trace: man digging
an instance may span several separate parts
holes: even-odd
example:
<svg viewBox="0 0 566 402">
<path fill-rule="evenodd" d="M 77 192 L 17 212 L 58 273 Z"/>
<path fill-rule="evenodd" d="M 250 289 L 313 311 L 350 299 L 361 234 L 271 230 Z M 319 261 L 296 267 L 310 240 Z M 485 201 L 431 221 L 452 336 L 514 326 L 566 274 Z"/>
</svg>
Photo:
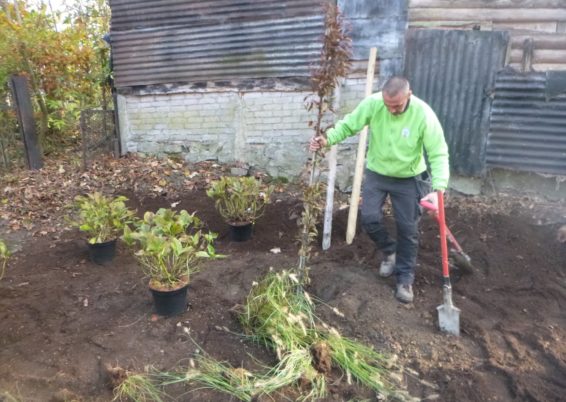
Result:
<svg viewBox="0 0 566 402">
<path fill-rule="evenodd" d="M 437 207 L 437 190 L 445 191 L 449 178 L 449 162 L 448 149 L 440 122 L 430 106 L 412 94 L 408 81 L 402 77 L 392 77 L 385 84 L 382 91 L 365 98 L 352 112 L 336 123 L 335 127 L 327 131 L 327 138 L 320 136 L 311 139 L 310 150 L 314 152 L 324 147 L 335 145 L 356 134 L 368 124 L 370 131 L 362 196 L 361 221 L 364 229 L 384 255 L 379 272 L 380 276 L 387 277 L 395 273 L 397 282 L 395 297 L 403 303 L 411 303 L 414 299 L 413 286 L 418 246 L 418 224 L 421 214 L 420 200 L 425 199 Z M 397 230 L 396 242 L 389 234 L 383 224 L 383 206 L 387 196 L 391 199 Z M 426 151 L 432 176 L 432 187 L 425 160 L 423 151 Z"/>
</svg>

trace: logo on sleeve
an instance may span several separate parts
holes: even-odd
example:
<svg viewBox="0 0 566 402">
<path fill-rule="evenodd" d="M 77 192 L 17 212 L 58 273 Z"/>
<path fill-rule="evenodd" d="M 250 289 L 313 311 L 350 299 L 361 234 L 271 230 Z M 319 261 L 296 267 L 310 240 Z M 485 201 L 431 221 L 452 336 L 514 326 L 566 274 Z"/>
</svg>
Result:
<svg viewBox="0 0 566 402">
<path fill-rule="evenodd" d="M 408 138 L 410 135 L 410 129 L 406 127 L 404 128 L 403 128 L 401 132 L 401 136 L 404 138 Z"/>
</svg>

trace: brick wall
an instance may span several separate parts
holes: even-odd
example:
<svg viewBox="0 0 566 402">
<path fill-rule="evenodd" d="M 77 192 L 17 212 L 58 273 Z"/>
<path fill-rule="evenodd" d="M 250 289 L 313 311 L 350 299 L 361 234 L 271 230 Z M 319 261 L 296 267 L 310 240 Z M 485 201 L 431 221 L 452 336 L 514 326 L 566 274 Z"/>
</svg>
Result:
<svg viewBox="0 0 566 402">
<path fill-rule="evenodd" d="M 307 146 L 313 132 L 307 122 L 314 117 L 314 112 L 307 112 L 304 106 L 304 100 L 311 92 L 289 91 L 273 91 L 239 92 L 235 90 L 208 91 L 204 90 L 197 92 L 178 88 L 173 92 L 158 94 L 118 95 L 122 152 L 135 152 L 161 155 L 176 154 L 190 161 L 212 159 L 224 162 L 241 161 L 265 170 L 271 175 L 295 178 L 300 174 L 309 156 Z M 348 187 L 357 148 L 357 137 L 352 137 L 339 146 L 338 161 L 338 185 L 342 188 Z M 363 97 L 366 79 L 354 79 L 347 82 L 341 94 L 338 116 L 342 116 L 353 109 Z"/>
</svg>

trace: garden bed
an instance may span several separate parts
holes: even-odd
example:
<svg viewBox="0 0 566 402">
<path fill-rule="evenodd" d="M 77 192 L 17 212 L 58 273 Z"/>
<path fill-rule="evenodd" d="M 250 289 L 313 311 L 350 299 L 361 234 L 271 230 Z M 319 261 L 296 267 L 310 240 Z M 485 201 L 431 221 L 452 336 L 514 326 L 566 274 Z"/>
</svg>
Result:
<svg viewBox="0 0 566 402">
<path fill-rule="evenodd" d="M 482 199 L 449 198 L 446 221 L 473 261 L 477 271 L 472 275 L 456 276 L 454 283 L 454 304 L 461 309 L 462 335 L 459 339 L 439 332 L 436 323 L 436 306 L 442 303 L 442 283 L 436 222 L 427 215 L 421 223 L 421 244 L 414 305 L 402 305 L 393 298 L 394 279 L 381 279 L 377 272 L 380 257 L 365 234 L 358 233 L 352 245 L 344 244 L 347 209 L 335 212 L 332 247 L 323 252 L 318 244 L 310 262 L 312 283 L 307 290 L 322 301 L 316 312 L 341 333 L 396 356 L 407 369 L 407 383 L 412 396 L 447 401 L 524 400 L 559 401 L 566 391 L 566 315 L 566 246 L 555 240 L 560 221 L 541 221 L 527 202 L 502 198 L 492 203 Z M 252 240 L 239 243 L 230 241 L 227 227 L 202 188 L 167 197 L 126 194 L 139 214 L 178 202 L 174 208 L 197 212 L 211 230 L 218 232 L 217 251 L 230 257 L 212 262 L 194 277 L 189 289 L 189 311 L 172 318 L 154 316 L 151 297 L 136 262 L 124 245 L 119 246 L 117 258 L 107 267 L 90 263 L 85 243 L 78 231 L 57 231 L 36 236 L 22 231 L 2 234 L 17 250 L 0 285 L 0 391 L 24 401 L 108 401 L 113 397 L 107 373 L 108 365 L 141 372 L 147 364 L 166 371 L 188 364 L 198 345 L 214 358 L 250 370 L 276 363 L 274 353 L 239 336 L 242 330 L 232 310 L 244 301 L 251 285 L 270 269 L 286 269 L 297 266 L 296 219 L 302 210 L 297 195 L 288 191 L 276 193 L 264 216 L 257 222 Z M 328 400 L 376 399 L 374 395 L 333 372 Z M 226 401 L 234 399 L 214 392 L 175 386 L 166 392 L 182 401 Z M 345 316 L 333 313 L 333 306 Z M 551 206 L 556 216 L 564 217 Z"/>
</svg>

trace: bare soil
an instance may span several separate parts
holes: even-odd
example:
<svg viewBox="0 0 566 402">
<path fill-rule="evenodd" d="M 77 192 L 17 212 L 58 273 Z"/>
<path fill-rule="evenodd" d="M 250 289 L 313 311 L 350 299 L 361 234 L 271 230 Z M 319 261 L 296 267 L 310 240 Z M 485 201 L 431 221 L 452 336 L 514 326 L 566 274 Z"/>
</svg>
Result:
<svg viewBox="0 0 566 402">
<path fill-rule="evenodd" d="M 310 262 L 312 282 L 308 290 L 323 302 L 317 309 L 319 315 L 343 333 L 385 352 L 396 354 L 408 369 L 407 380 L 411 394 L 419 398 L 442 401 L 563 401 L 566 388 L 566 246 L 556 239 L 557 230 L 564 221 L 563 209 L 558 211 L 554 205 L 546 206 L 558 219 L 540 219 L 540 209 L 523 200 L 506 202 L 454 197 L 448 201 L 447 223 L 473 260 L 475 272 L 469 276 L 454 271 L 454 304 L 461 309 L 461 338 L 438 332 L 436 307 L 442 303 L 442 282 L 436 221 L 426 215 L 421 222 L 421 243 L 415 287 L 416 301 L 411 305 L 400 304 L 393 298 L 394 279 L 381 279 L 376 271 L 381 257 L 365 234 L 359 232 L 351 246 L 344 243 L 347 209 L 335 212 L 332 245 L 328 252 L 317 247 Z M 214 261 L 194 277 L 189 287 L 189 310 L 176 317 L 164 318 L 154 315 L 150 292 L 133 256 L 120 244 L 117 258 L 109 265 L 99 266 L 89 262 L 85 240 L 77 230 L 35 236 L 22 232 L 0 234 L 17 250 L 0 285 L 0 401 L 4 392 L 23 401 L 111 401 L 112 395 L 106 365 L 141 371 L 149 364 L 161 370 L 172 370 L 186 364 L 197 348 L 186 332 L 212 357 L 250 369 L 276 362 L 273 353 L 236 335 L 242 331 L 232 309 L 243 302 L 253 283 L 270 269 L 286 269 L 297 265 L 296 220 L 301 208 L 294 194 L 280 193 L 257 224 L 251 241 L 238 243 L 230 241 L 227 227 L 201 189 L 182 194 L 176 208 L 196 212 L 219 235 L 217 250 L 230 258 Z M 376 400 L 375 395 L 334 375 L 328 400 Z M 178 401 L 229 401 L 230 397 L 209 391 L 175 387 L 167 391 Z M 140 198 L 127 194 L 140 215 L 147 210 L 170 206 L 172 201 L 164 197 Z M 344 314 L 343 318 L 331 312 L 334 306 Z M 280 254 L 269 251 L 280 247 Z"/>
</svg>

